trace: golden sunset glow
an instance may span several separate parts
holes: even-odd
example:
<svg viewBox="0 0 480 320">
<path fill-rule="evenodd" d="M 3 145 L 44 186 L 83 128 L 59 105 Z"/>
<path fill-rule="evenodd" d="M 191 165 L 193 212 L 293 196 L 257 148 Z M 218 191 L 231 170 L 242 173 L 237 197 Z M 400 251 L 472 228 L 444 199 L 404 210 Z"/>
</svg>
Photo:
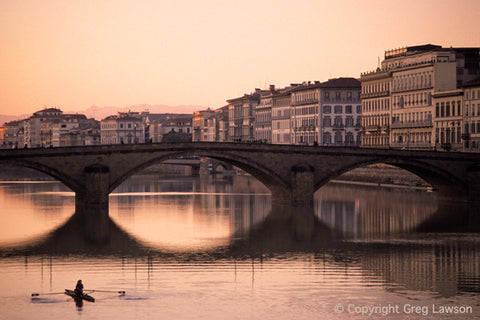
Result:
<svg viewBox="0 0 480 320">
<path fill-rule="evenodd" d="M 68 111 L 81 111 L 93 105 L 124 108 L 134 104 L 163 104 L 172 106 L 185 105 L 208 107 L 219 107 L 225 104 L 225 100 L 273 83 L 279 87 L 290 83 L 344 76 L 359 77 L 361 72 L 375 69 L 385 50 L 410 45 L 429 43 L 457 47 L 480 46 L 480 2 L 475 0 L 419 1 L 348 0 L 336 1 L 115 1 L 27 0 L 23 1 L 5 0 L 0 2 L 0 87 L 0 114 L 27 114 L 46 106 L 56 106 Z"/>
</svg>

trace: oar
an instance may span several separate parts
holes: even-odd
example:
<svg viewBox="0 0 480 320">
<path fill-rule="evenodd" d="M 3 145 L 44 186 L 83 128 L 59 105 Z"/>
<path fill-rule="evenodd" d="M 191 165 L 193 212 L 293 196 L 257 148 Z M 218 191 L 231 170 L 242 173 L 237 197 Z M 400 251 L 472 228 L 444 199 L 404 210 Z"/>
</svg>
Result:
<svg viewBox="0 0 480 320">
<path fill-rule="evenodd" d="M 90 290 L 93 292 L 101 292 L 114 293 L 118 293 L 123 295 L 127 292 L 124 291 L 120 291 L 108 290 Z"/>
<path fill-rule="evenodd" d="M 31 295 L 32 297 L 42 295 L 54 295 L 59 294 L 63 294 L 66 292 L 55 292 L 53 293 L 32 293 Z"/>
</svg>

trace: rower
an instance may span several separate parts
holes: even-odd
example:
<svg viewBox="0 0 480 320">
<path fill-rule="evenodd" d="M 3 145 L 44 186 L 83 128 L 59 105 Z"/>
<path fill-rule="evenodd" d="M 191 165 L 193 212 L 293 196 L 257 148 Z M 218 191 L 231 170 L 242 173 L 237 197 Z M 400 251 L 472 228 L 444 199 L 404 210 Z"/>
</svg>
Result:
<svg viewBox="0 0 480 320">
<path fill-rule="evenodd" d="M 76 285 L 75 290 L 74 290 L 77 295 L 82 295 L 83 293 L 83 289 L 84 287 L 82 283 L 82 280 L 78 280 Z"/>
</svg>

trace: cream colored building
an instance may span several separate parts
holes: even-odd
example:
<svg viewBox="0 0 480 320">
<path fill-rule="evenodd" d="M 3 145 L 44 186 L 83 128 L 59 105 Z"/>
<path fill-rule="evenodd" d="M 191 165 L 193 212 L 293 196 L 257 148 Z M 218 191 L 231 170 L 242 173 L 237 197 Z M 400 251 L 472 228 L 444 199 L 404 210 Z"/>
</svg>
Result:
<svg viewBox="0 0 480 320">
<path fill-rule="evenodd" d="M 212 117 L 216 112 L 209 108 L 206 110 L 198 111 L 194 112 L 192 120 L 193 130 L 192 141 L 196 142 L 197 141 L 209 141 L 209 131 L 208 129 L 209 125 L 208 119 Z M 212 125 L 212 122 L 210 122 L 210 125 Z"/>
<path fill-rule="evenodd" d="M 280 90 L 272 96 L 271 121 L 272 119 L 272 136 L 271 141 L 275 144 L 291 144 L 293 137 L 292 125 L 291 116 L 291 99 L 290 94 L 291 87 Z"/>
<path fill-rule="evenodd" d="M 8 122 L 3 125 L 3 137 L 2 148 L 12 149 L 13 148 L 20 148 L 24 147 L 24 120 L 17 120 Z"/>
<path fill-rule="evenodd" d="M 360 81 L 354 78 L 347 77 L 343 78 L 336 78 L 320 83 L 321 95 L 319 130 L 320 134 L 318 140 L 321 145 L 326 146 L 347 146 L 352 147 L 361 145 L 361 139 L 362 135 L 361 130 L 362 113 L 361 102 L 361 85 Z"/>
<path fill-rule="evenodd" d="M 388 148 L 390 139 L 390 122 L 391 116 L 390 95 L 390 91 L 392 79 L 392 72 L 378 70 L 370 73 L 365 73 L 361 75 L 362 91 L 361 97 L 362 103 L 362 126 L 363 130 L 361 147 L 374 148 Z"/>
<path fill-rule="evenodd" d="M 302 144 L 311 145 L 318 142 L 320 133 L 319 118 L 320 120 L 320 82 L 315 81 L 313 84 L 309 82 L 295 88 L 291 92 L 291 118 L 293 135 L 291 141 L 292 144 Z"/>
<path fill-rule="evenodd" d="M 456 121 L 453 128 L 442 127 L 449 121 L 451 126 L 452 120 L 448 120 L 446 116 L 437 121 L 435 118 L 436 106 L 434 95 L 440 104 L 440 112 L 442 100 L 444 104 L 450 99 L 440 93 L 459 89 L 462 84 L 479 76 L 480 72 L 479 48 L 444 48 L 434 45 L 421 45 L 386 51 L 384 60 L 376 71 L 362 74 L 362 90 L 364 118 L 363 127 L 365 135 L 363 143 L 363 147 L 389 147 L 407 149 L 435 149 L 437 145 L 436 141 L 437 137 L 441 142 L 441 133 L 443 128 L 445 142 L 449 131 L 451 142 L 454 129 L 457 140 L 458 125 Z M 385 144 L 386 132 L 389 132 L 389 143 Z M 385 89 L 385 84 L 389 90 L 389 98 Z M 437 124 L 439 129 L 438 136 L 436 135 Z M 386 118 L 390 111 L 390 118 Z"/>
<path fill-rule="evenodd" d="M 116 115 L 113 115 L 101 120 L 101 144 L 122 144 L 145 143 L 145 128 L 143 115 L 136 112 L 131 112 L 125 113 L 120 112 Z"/>
<path fill-rule="evenodd" d="M 463 151 L 470 152 L 480 152 L 480 77 L 476 80 L 465 83 L 464 88 L 463 128 L 462 141 L 463 139 Z"/>
<path fill-rule="evenodd" d="M 250 94 L 244 94 L 243 96 L 236 98 L 227 100 L 229 112 L 228 114 L 229 126 L 228 140 L 232 142 L 253 142 L 255 139 L 254 127 L 255 119 L 255 114 L 256 108 L 260 102 L 261 95 L 270 91 L 263 91 L 257 88 L 255 91 Z"/>
<path fill-rule="evenodd" d="M 441 151 L 463 151 L 462 136 L 462 130 L 463 116 L 462 112 L 463 108 L 463 89 L 457 89 L 455 90 L 437 92 L 433 94 L 433 105 L 435 106 L 434 121 L 434 149 Z"/>
<path fill-rule="evenodd" d="M 260 95 L 259 104 L 255 108 L 254 133 L 254 138 L 256 142 L 271 143 L 272 141 L 272 113 L 273 97 L 275 93 L 275 88 L 272 84 L 270 87 L 270 92 L 264 92 Z"/>
</svg>

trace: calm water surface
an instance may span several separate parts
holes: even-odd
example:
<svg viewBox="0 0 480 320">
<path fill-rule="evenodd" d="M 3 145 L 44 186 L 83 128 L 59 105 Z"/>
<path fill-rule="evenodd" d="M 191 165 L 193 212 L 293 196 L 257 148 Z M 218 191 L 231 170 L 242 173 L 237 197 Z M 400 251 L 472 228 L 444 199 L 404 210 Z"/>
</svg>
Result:
<svg viewBox="0 0 480 320">
<path fill-rule="evenodd" d="M 474 319 L 480 317 L 480 264 L 479 209 L 438 202 L 434 192 L 383 189 L 331 184 L 318 191 L 315 198 L 315 213 L 318 218 L 313 236 L 306 240 L 295 238 L 289 225 L 269 219 L 271 211 L 270 192 L 253 178 L 241 176 L 225 179 L 202 176 L 198 178 L 159 178 L 152 176 L 137 176 L 122 184 L 110 197 L 110 219 L 105 237 L 95 241 L 74 214 L 74 194 L 57 182 L 0 182 L 0 319 L 325 319 L 387 318 L 404 319 Z M 94 289 L 95 303 L 85 302 L 81 306 L 62 293 L 65 288 L 72 288 L 78 279 L 82 279 L 87 289 Z M 122 290 L 127 292 L 123 297 L 117 293 Z M 41 293 L 34 298 L 30 293 Z"/>
</svg>

